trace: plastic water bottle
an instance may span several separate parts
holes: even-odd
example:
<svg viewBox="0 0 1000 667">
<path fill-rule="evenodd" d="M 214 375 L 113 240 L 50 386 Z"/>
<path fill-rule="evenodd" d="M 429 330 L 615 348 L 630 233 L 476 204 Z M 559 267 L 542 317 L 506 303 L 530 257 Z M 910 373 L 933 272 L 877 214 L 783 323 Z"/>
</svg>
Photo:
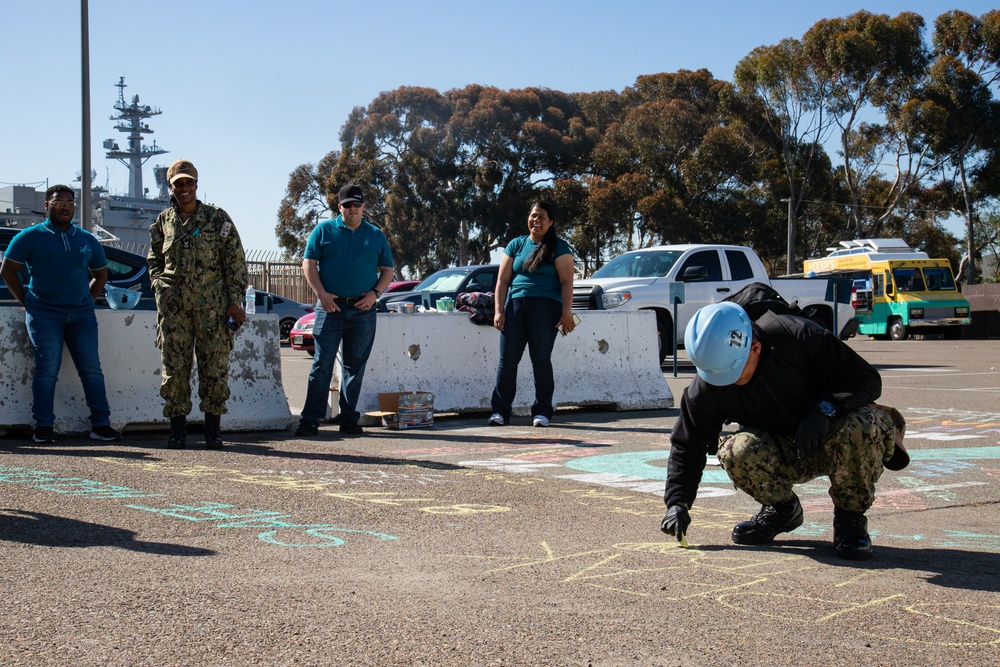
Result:
<svg viewBox="0 0 1000 667">
<path fill-rule="evenodd" d="M 255 314 L 256 310 L 256 296 L 255 291 L 252 285 L 247 287 L 245 294 L 245 305 L 244 309 L 246 314 L 249 315 Z"/>
</svg>

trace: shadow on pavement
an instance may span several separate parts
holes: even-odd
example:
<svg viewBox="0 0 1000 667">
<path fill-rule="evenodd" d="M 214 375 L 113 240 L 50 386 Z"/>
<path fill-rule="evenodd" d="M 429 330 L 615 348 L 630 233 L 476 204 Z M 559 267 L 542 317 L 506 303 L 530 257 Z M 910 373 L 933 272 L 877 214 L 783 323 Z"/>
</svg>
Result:
<svg viewBox="0 0 1000 667">
<path fill-rule="evenodd" d="M 763 546 L 749 547 L 728 544 L 700 545 L 696 550 L 708 552 L 737 551 L 752 551 L 807 557 L 829 566 L 841 566 L 873 572 L 896 570 L 909 570 L 916 573 L 926 573 L 921 578 L 931 584 L 947 588 L 993 592 L 1000 592 L 1000 557 L 999 553 L 928 547 L 903 548 L 878 544 L 878 536 L 873 536 L 874 552 L 869 561 L 852 561 L 839 558 L 835 553 L 831 542 L 824 540 L 801 540 L 789 539 Z"/>
<path fill-rule="evenodd" d="M 464 431 L 437 430 L 418 432 L 407 432 L 406 440 L 415 442 L 428 441 L 438 443 L 451 441 L 469 445 L 495 445 L 499 443 L 514 444 L 526 447 L 533 447 L 557 445 L 585 448 L 604 448 L 612 445 L 600 443 L 590 443 L 581 441 L 568 436 L 549 431 L 547 435 L 533 435 L 540 431 L 546 433 L 545 429 L 536 429 L 531 436 L 524 435 L 515 424 L 509 431 L 503 432 L 509 427 L 498 427 L 491 430 L 489 435 L 471 435 Z M 474 449 L 470 447 L 462 449 Z M 375 437 L 386 437 L 379 435 Z"/>
<path fill-rule="evenodd" d="M 445 470 L 464 470 L 463 466 L 435 461 L 412 459 L 403 459 L 373 455 L 366 455 L 335 453 L 300 452 L 275 449 L 269 446 L 235 443 L 227 443 L 226 451 L 244 453 L 259 456 L 273 456 L 290 459 L 299 459 L 365 465 L 390 465 L 413 466 L 432 469 Z M 331 442 L 343 443 L 343 440 L 335 440 Z"/>
<path fill-rule="evenodd" d="M 173 556 L 208 556 L 216 554 L 212 550 L 165 543 L 139 541 L 135 539 L 135 532 L 119 528 L 61 517 L 44 513 L 3 508 L 0 512 L 0 540 L 49 547 L 84 547 L 111 546 L 144 553 Z"/>
<path fill-rule="evenodd" d="M 120 458 L 143 459 L 151 458 L 147 452 L 131 451 L 124 449 L 95 449 L 94 446 L 109 447 L 108 443 L 85 440 L 78 442 L 59 442 L 55 444 L 43 445 L 29 441 L 25 443 L 12 443 L 0 440 L 0 451 L 15 452 L 20 455 L 70 456 L 91 458 L 112 456 Z M 140 446 L 133 443 L 118 443 L 128 447 L 135 447 Z"/>
</svg>

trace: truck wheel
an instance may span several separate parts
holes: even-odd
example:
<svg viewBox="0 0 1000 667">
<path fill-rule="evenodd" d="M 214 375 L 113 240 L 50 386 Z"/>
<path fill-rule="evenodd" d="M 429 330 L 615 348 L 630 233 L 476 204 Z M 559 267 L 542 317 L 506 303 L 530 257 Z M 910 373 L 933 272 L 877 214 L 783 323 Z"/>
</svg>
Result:
<svg viewBox="0 0 1000 667">
<path fill-rule="evenodd" d="M 828 331 L 832 331 L 833 327 L 832 320 L 832 316 L 823 309 L 814 309 L 806 315 L 810 320 L 821 326 Z"/>
<path fill-rule="evenodd" d="M 666 316 L 661 313 L 657 313 L 657 330 L 659 346 L 659 359 L 661 366 L 667 356 L 673 353 L 675 340 L 672 323 Z"/>
<path fill-rule="evenodd" d="M 288 318 L 279 322 L 279 342 L 290 342 L 290 333 L 296 321 L 295 319 Z"/>
<path fill-rule="evenodd" d="M 887 326 L 889 336 L 891 340 L 898 341 L 906 340 L 908 336 L 908 331 L 906 326 L 902 322 L 901 318 L 895 317 L 890 320 Z"/>
</svg>

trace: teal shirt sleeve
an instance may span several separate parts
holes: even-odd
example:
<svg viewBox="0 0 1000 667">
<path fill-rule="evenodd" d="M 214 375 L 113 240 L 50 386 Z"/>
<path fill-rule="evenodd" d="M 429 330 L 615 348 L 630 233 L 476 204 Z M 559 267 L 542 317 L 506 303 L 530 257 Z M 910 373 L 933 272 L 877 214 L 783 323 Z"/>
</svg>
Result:
<svg viewBox="0 0 1000 667">
<path fill-rule="evenodd" d="M 91 236 L 91 242 L 92 254 L 88 265 L 91 270 L 99 270 L 107 267 L 106 255 L 103 246 L 96 237 Z"/>
<path fill-rule="evenodd" d="M 381 246 L 378 258 L 378 267 L 394 267 L 394 262 L 387 239 L 383 232 L 381 235 Z"/>
<path fill-rule="evenodd" d="M 29 243 L 23 231 L 15 235 L 8 245 L 7 249 L 3 252 L 3 256 L 11 261 L 21 264 L 27 264 L 27 255 L 30 249 L 27 247 Z"/>
</svg>

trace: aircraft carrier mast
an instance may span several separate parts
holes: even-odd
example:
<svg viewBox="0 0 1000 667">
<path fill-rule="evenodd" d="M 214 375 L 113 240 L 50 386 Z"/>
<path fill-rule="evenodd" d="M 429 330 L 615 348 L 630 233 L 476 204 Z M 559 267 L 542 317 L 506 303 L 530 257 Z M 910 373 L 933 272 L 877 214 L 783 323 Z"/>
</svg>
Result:
<svg viewBox="0 0 1000 667">
<path fill-rule="evenodd" d="M 145 197 L 142 172 L 143 166 L 149 158 L 169 152 L 158 147 L 154 139 L 152 146 L 142 146 L 143 134 L 152 134 L 153 130 L 142 121 L 153 116 L 161 114 L 161 110 L 145 105 L 140 105 L 138 95 L 133 96 L 131 103 L 126 102 L 124 97 L 124 76 L 114 85 L 119 88 L 119 97 L 115 107 L 117 114 L 110 116 L 111 120 L 118 121 L 114 129 L 128 134 L 128 149 L 123 151 L 113 139 L 106 139 L 103 144 L 108 159 L 116 159 L 129 169 L 129 198 L 140 199 Z"/>
</svg>

